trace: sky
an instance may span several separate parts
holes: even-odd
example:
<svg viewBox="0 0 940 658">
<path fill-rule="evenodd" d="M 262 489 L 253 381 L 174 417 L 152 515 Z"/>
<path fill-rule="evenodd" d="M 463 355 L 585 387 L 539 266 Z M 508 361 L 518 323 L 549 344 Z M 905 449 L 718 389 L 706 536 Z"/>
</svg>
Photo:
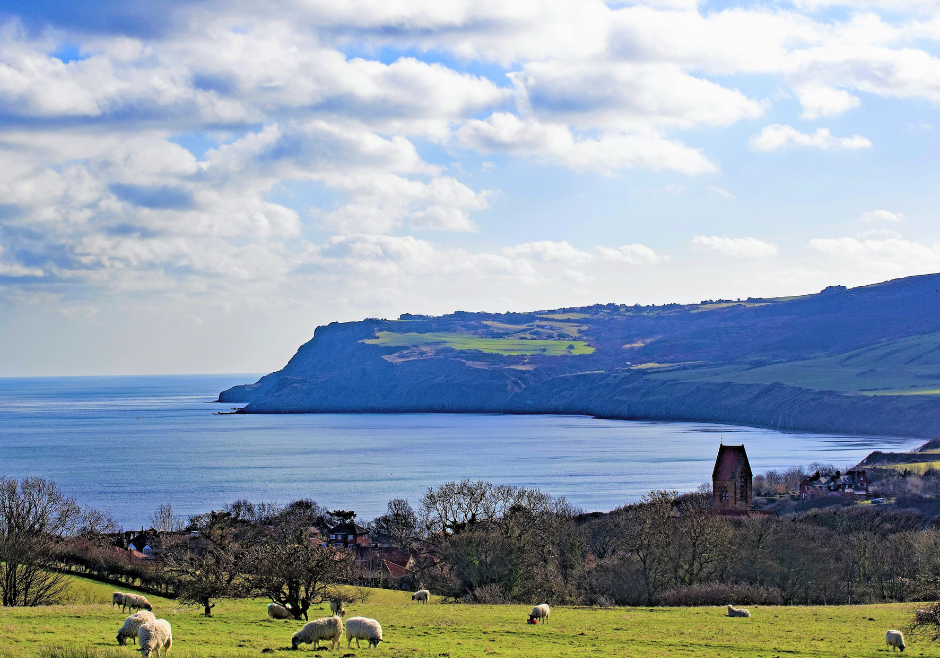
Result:
<svg viewBox="0 0 940 658">
<path fill-rule="evenodd" d="M 321 323 L 467 311 L 523 311 L 600 303 L 647 304 L 803 294 L 940 271 L 940 0 L 794 0 L 787 2 L 664 0 L 609 2 L 590 0 L 350 0 L 20 1 L 0 0 L 0 376 L 267 372 L 280 368 Z"/>
</svg>

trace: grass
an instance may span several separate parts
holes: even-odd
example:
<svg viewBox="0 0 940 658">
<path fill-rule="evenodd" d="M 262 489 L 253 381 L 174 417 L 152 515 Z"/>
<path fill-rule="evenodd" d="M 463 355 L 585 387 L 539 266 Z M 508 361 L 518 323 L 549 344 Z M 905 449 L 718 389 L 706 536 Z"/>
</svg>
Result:
<svg viewBox="0 0 940 658">
<path fill-rule="evenodd" d="M 589 346 L 583 341 L 561 340 L 533 340 L 485 338 L 464 334 L 442 332 L 434 333 L 396 333 L 383 331 L 377 333 L 376 338 L 363 340 L 364 343 L 393 347 L 450 347 L 457 350 L 470 350 L 503 355 L 529 355 L 542 354 L 550 356 L 579 355 L 594 353 L 594 348 Z M 573 348 L 567 349 L 570 344 Z"/>
<path fill-rule="evenodd" d="M 868 395 L 940 395 L 940 334 L 929 334 L 884 341 L 875 345 L 841 354 L 754 367 L 741 364 L 698 368 L 654 376 L 666 379 L 709 382 L 733 382 L 749 384 L 763 384 L 780 383 L 814 389 L 861 393 Z"/>
<path fill-rule="evenodd" d="M 929 470 L 940 471 L 940 461 L 931 461 L 929 462 L 923 462 L 901 463 L 878 466 L 881 468 L 888 468 L 900 471 L 908 471 L 918 475 L 922 475 Z"/>
<path fill-rule="evenodd" d="M 377 655 L 414 658 L 435 657 L 446 653 L 452 658 L 490 655 L 511 658 L 581 658 L 585 656 L 730 657 L 816 656 L 837 658 L 885 656 L 884 632 L 890 628 L 904 628 L 916 604 L 898 604 L 833 607 L 751 607 L 751 619 L 727 619 L 723 608 L 593 608 L 554 607 L 550 625 L 526 625 L 529 605 L 482 606 L 439 604 L 435 597 L 428 606 L 411 602 L 409 593 L 376 590 L 366 603 L 350 606 L 348 614 L 377 618 L 382 623 L 384 640 Z M 125 616 L 110 607 L 111 586 L 76 579 L 76 590 L 96 596 L 99 602 L 40 608 L 0 608 L 0 658 L 133 658 L 138 655 L 131 646 L 119 648 L 113 639 Z M 157 618 L 166 618 L 173 626 L 174 644 L 170 655 L 176 658 L 226 656 L 260 656 L 263 649 L 285 651 L 301 621 L 269 621 L 265 615 L 266 600 L 220 601 L 212 618 L 204 618 L 198 610 L 150 595 Z M 923 641 L 908 641 L 910 655 L 940 656 L 940 648 Z M 337 654 L 371 655 L 368 648 L 345 650 Z M 322 605 L 311 617 L 328 614 Z"/>
</svg>

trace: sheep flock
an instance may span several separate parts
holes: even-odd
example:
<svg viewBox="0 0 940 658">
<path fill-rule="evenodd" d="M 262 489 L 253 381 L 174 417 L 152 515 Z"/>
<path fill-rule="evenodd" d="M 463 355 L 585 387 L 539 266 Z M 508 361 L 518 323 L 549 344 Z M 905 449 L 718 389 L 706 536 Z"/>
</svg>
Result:
<svg viewBox="0 0 940 658">
<path fill-rule="evenodd" d="M 347 639 L 347 648 L 351 648 L 353 640 L 359 649 L 361 640 L 367 642 L 369 648 L 377 648 L 383 639 L 382 625 L 376 620 L 364 617 L 351 617 L 344 622 L 345 607 L 342 601 L 332 600 L 328 602 L 333 616 L 318 619 L 307 623 L 292 636 L 291 649 L 296 650 L 303 644 L 313 644 L 314 650 L 320 650 L 320 643 L 328 643 L 331 650 L 339 647 L 344 633 Z M 158 658 L 166 658 L 172 644 L 172 630 L 168 621 L 154 617 L 152 605 L 143 596 L 115 591 L 112 596 L 112 608 L 119 605 L 123 611 L 129 609 L 136 611 L 125 619 L 117 634 L 117 643 L 125 647 L 128 639 L 138 642 L 141 658 L 149 658 L 155 652 Z M 529 624 L 548 623 L 552 610 L 546 603 L 533 606 L 528 619 Z M 906 646 L 903 632 L 896 630 L 888 630 L 885 636 L 886 645 L 893 651 L 905 652 Z M 272 602 L 267 605 L 267 617 L 272 620 L 294 620 L 294 615 L 282 605 Z M 727 617 L 748 618 L 752 616 L 749 610 L 727 604 Z M 424 588 L 412 594 L 411 600 L 427 604 L 430 598 L 430 592 Z M 917 610 L 918 619 L 928 613 L 923 610 Z"/>
</svg>

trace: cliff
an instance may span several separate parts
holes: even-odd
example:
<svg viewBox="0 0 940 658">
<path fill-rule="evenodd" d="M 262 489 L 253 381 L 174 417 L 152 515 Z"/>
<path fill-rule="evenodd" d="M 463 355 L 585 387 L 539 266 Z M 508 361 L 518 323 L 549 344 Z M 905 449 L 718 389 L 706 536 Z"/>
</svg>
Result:
<svg viewBox="0 0 940 658">
<path fill-rule="evenodd" d="M 256 382 L 221 392 L 220 402 L 247 403 L 243 413 L 350 412 L 470 412 L 587 414 L 612 418 L 719 422 L 797 431 L 932 438 L 940 434 L 940 275 L 928 275 L 852 289 L 833 287 L 814 295 L 780 299 L 708 300 L 697 305 L 625 306 L 612 304 L 524 313 L 497 314 L 460 312 L 438 317 L 404 315 L 397 320 L 369 320 L 320 326 L 283 369 Z"/>
</svg>

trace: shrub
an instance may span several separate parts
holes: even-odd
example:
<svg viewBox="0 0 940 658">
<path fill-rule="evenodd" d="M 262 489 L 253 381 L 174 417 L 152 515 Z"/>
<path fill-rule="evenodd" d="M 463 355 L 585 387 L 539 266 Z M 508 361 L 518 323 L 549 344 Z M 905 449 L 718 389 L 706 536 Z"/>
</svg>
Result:
<svg viewBox="0 0 940 658">
<path fill-rule="evenodd" d="M 659 603 L 665 606 L 701 606 L 735 604 L 768 605 L 778 605 L 783 603 L 783 596 L 778 589 L 759 585 L 747 584 L 705 583 L 697 585 L 673 588 L 661 595 Z"/>
</svg>

